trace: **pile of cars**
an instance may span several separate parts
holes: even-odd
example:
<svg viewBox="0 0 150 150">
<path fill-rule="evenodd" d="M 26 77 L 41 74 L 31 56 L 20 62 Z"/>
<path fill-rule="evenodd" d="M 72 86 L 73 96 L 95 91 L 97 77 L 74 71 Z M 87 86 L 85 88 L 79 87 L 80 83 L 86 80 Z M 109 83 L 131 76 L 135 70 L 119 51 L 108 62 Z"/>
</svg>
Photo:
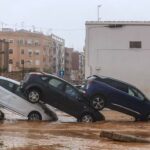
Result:
<svg viewBox="0 0 150 150">
<path fill-rule="evenodd" d="M 88 122 L 99 121 L 104 120 L 104 116 L 97 110 L 92 107 L 91 107 L 89 102 L 82 92 L 79 91 L 76 87 L 64 80 L 55 76 L 49 74 L 41 73 L 30 73 L 25 76 L 23 81 L 21 83 L 21 89 L 28 101 L 32 103 L 37 103 L 40 101 L 42 101 L 76 118 L 80 122 Z"/>
<path fill-rule="evenodd" d="M 114 79 L 106 77 L 98 76 L 94 75 L 87 78 L 83 84 L 79 86 L 74 86 L 68 82 L 56 76 L 49 74 L 43 73 L 33 72 L 25 75 L 25 76 L 21 84 L 18 82 L 4 77 L 0 77 L 0 105 L 16 112 L 27 117 L 30 120 L 51 120 L 57 120 L 57 115 L 52 111 L 44 104 L 50 105 L 76 118 L 80 122 L 91 122 L 105 120 L 104 116 L 101 112 L 104 108 L 108 108 L 114 110 L 133 116 L 137 120 L 141 120 L 145 121 L 150 119 L 150 102 L 142 92 L 135 87 L 131 85 L 121 81 Z"/>
</svg>

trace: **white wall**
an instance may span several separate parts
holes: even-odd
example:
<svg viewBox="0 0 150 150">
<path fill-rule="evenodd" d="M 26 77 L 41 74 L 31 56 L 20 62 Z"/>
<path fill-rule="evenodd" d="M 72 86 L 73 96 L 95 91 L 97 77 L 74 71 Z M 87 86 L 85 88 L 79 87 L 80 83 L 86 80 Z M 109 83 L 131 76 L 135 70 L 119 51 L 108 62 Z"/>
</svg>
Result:
<svg viewBox="0 0 150 150">
<path fill-rule="evenodd" d="M 143 90 L 146 94 L 150 96 L 150 24 L 149 26 L 139 25 L 132 25 L 124 26 L 121 28 L 111 28 L 105 27 L 101 25 L 96 25 L 92 24 L 90 25 L 86 25 L 86 37 L 85 50 L 86 48 L 85 57 L 86 61 L 85 68 L 85 73 L 86 77 L 93 74 L 96 74 L 108 76 L 123 80 L 132 84 Z M 142 48 L 140 49 L 133 49 L 129 48 L 129 41 L 142 41 Z"/>
</svg>

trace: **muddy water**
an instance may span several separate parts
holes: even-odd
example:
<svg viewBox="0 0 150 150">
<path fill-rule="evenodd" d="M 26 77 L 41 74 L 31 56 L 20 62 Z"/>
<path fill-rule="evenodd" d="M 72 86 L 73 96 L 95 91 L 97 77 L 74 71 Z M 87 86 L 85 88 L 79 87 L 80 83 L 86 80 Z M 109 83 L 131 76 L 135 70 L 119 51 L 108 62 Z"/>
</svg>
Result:
<svg viewBox="0 0 150 150">
<path fill-rule="evenodd" d="M 75 119 L 65 114 L 58 112 L 58 117 L 60 118 L 58 122 L 30 122 L 23 120 L 19 120 L 21 119 L 11 113 L 7 113 L 7 120 L 0 122 L 0 150 L 10 149 L 13 150 L 101 150 L 99 149 L 106 150 L 117 150 L 115 149 L 122 150 L 150 150 L 150 144 L 134 143 L 126 143 L 113 141 L 106 139 L 100 138 L 99 135 L 102 130 L 108 130 L 117 132 L 122 133 L 126 133 L 143 137 L 149 139 L 150 137 L 150 122 L 144 122 L 146 123 L 138 122 L 133 122 L 133 118 L 128 117 L 119 113 L 113 112 L 107 110 L 103 112 L 106 117 L 106 121 L 88 124 L 78 123 L 77 124 Z"/>
</svg>

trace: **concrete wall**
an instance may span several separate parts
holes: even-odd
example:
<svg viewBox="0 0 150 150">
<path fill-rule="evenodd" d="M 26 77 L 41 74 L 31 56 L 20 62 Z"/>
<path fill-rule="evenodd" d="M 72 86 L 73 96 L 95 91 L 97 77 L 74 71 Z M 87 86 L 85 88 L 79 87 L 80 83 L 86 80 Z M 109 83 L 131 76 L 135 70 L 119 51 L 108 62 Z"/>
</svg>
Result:
<svg viewBox="0 0 150 150">
<path fill-rule="evenodd" d="M 100 23 L 99 24 L 89 23 L 86 26 L 86 46 L 85 57 L 86 61 L 85 68 L 85 73 L 86 77 L 93 74 L 103 75 L 113 77 L 130 83 L 136 86 L 141 89 L 145 93 L 150 96 L 150 59 L 150 24 L 132 23 L 125 24 L 124 22 L 122 27 L 116 28 L 112 28 L 108 27 L 108 24 Z M 129 41 L 142 41 L 142 48 L 129 48 Z"/>
</svg>

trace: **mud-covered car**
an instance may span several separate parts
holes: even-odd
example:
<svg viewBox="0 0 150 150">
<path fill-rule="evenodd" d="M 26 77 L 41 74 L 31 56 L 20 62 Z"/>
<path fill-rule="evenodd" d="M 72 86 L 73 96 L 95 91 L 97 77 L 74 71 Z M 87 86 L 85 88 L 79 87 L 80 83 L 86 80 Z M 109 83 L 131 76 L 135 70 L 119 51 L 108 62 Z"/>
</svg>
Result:
<svg viewBox="0 0 150 150">
<path fill-rule="evenodd" d="M 111 109 L 122 112 L 135 117 L 136 120 L 149 120 L 150 118 L 150 101 L 142 92 L 132 85 L 129 84 L 122 81 L 107 77 L 94 75 L 89 77 L 88 77 L 84 85 L 84 89 L 85 93 L 89 100 L 92 107 L 98 110 L 102 110 L 105 107 L 111 108 Z"/>
<path fill-rule="evenodd" d="M 88 122 L 99 121 L 104 120 L 104 116 L 96 110 L 94 108 L 90 107 L 89 103 L 87 100 L 78 89 L 66 81 L 53 75 L 49 74 L 33 72 L 25 75 L 24 79 L 21 83 L 21 89 L 24 93 L 30 103 L 37 103 L 40 101 L 42 101 L 70 115 L 75 117 L 79 121 L 84 122 Z"/>
<path fill-rule="evenodd" d="M 20 83 L 14 80 L 0 76 L 0 105 L 6 109 L 10 110 L 25 117 L 29 120 L 46 120 L 55 121 L 58 119 L 56 114 L 52 111 L 44 104 L 40 103 L 41 104 L 32 104 L 26 100 L 25 100 L 23 95 L 20 90 Z"/>
</svg>

